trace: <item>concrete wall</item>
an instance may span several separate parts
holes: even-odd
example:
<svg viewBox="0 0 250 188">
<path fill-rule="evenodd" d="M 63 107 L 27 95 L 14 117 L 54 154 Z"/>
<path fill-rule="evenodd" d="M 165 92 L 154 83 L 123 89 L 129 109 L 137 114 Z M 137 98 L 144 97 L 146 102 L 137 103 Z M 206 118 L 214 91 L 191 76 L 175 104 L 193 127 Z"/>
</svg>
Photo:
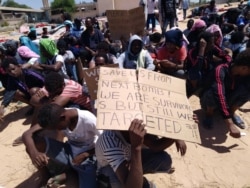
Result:
<svg viewBox="0 0 250 188">
<path fill-rule="evenodd" d="M 99 0 L 97 3 L 97 11 L 100 16 L 108 10 L 126 10 L 138 7 L 139 5 L 139 1 L 141 0 Z"/>
</svg>

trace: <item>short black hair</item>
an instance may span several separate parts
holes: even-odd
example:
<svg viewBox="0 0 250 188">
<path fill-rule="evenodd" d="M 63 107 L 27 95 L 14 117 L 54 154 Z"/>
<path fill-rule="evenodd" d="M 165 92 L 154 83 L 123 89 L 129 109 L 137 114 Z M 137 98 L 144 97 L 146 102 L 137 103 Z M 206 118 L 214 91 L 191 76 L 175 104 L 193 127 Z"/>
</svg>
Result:
<svg viewBox="0 0 250 188">
<path fill-rule="evenodd" d="M 59 39 L 57 42 L 57 48 L 63 48 L 67 49 L 67 44 L 65 40 L 63 39 Z"/>
<path fill-rule="evenodd" d="M 15 65 L 19 66 L 19 65 L 16 58 L 14 57 L 8 56 L 4 58 L 2 62 L 1 66 L 5 71 L 9 66 L 11 64 Z"/>
<path fill-rule="evenodd" d="M 55 129 L 56 125 L 60 122 L 60 118 L 62 113 L 64 110 L 64 108 L 63 107 L 59 105 L 54 103 L 49 103 L 51 104 L 46 104 L 40 108 L 39 112 L 38 113 L 37 119 L 39 124 L 42 128 L 48 128 Z"/>
<path fill-rule="evenodd" d="M 105 60 L 105 64 L 108 64 L 109 60 L 107 54 L 103 53 L 98 53 L 94 58 L 95 60 L 95 62 L 98 57 L 101 57 Z"/>
<path fill-rule="evenodd" d="M 104 50 L 108 52 L 110 51 L 110 44 L 109 46 L 108 42 L 104 41 L 101 41 L 97 46 L 97 50 Z"/>
<path fill-rule="evenodd" d="M 194 20 L 193 19 L 189 19 L 187 23 L 187 28 L 190 29 L 191 29 L 194 23 Z"/>
<path fill-rule="evenodd" d="M 234 60 L 233 63 L 234 66 L 246 66 L 250 67 L 250 60 L 249 62 L 250 56 L 250 49 L 247 49 L 243 51 L 238 54 Z"/>
<path fill-rule="evenodd" d="M 63 76 L 56 72 L 52 72 L 48 73 L 45 77 L 45 80 L 44 85 L 47 91 L 50 93 L 60 88 L 63 88 L 64 86 L 64 80 Z"/>
<path fill-rule="evenodd" d="M 233 44 L 242 43 L 244 39 L 245 36 L 243 32 L 239 31 L 235 31 L 237 32 L 233 32 L 231 35 L 231 39 L 229 41 Z"/>
</svg>

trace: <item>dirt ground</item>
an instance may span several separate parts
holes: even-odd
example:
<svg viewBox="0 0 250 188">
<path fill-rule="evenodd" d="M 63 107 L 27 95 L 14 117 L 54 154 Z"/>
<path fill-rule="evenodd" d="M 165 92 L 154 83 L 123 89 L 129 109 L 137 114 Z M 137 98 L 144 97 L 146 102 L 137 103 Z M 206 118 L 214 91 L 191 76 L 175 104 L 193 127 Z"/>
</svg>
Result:
<svg viewBox="0 0 250 188">
<path fill-rule="evenodd" d="M 145 175 L 148 179 L 155 183 L 157 187 L 162 188 L 223 188 L 250 188 L 250 178 L 249 174 L 250 164 L 250 136 L 250 101 L 243 106 L 244 112 L 236 111 L 242 118 L 247 126 L 242 132 L 247 134 L 237 140 L 229 136 L 227 128 L 220 116 L 215 116 L 215 125 L 213 130 L 206 130 L 200 125 L 199 127 L 202 144 L 191 143 L 187 143 L 187 154 L 182 158 L 177 152 L 175 144 L 166 151 L 172 156 L 175 172 L 171 174 L 161 173 L 151 174 Z M 24 145 L 13 147 L 12 144 L 17 137 L 21 136 L 23 132 L 29 128 L 31 122 L 31 118 L 24 115 L 28 111 L 29 107 L 19 102 L 14 102 L 8 108 L 5 117 L 0 123 L 0 162 L 0 187 L 9 188 L 36 188 L 35 184 L 39 181 L 40 177 L 25 151 Z M 201 123 L 203 114 L 200 108 L 199 100 L 196 96 L 192 96 L 189 100 L 194 111 L 198 116 Z M 77 187 L 74 182 L 78 180 L 70 178 L 66 183 L 66 187 L 72 188 Z M 187 21 L 178 23 L 183 30 Z"/>
</svg>

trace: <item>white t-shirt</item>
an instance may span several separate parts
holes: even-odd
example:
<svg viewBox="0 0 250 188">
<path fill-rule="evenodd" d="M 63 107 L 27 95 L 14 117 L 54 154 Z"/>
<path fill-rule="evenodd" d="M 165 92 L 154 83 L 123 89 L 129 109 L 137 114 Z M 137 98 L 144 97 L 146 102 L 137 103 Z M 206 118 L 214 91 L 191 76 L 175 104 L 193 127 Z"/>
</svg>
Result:
<svg viewBox="0 0 250 188">
<path fill-rule="evenodd" d="M 46 62 L 46 64 L 51 65 L 55 64 L 55 62 L 62 62 L 62 65 L 61 70 L 64 75 L 67 75 L 66 69 L 63 56 L 58 54 L 59 55 L 55 55 L 52 59 L 48 59 Z M 39 59 L 40 64 L 41 63 L 41 59 Z"/>
<path fill-rule="evenodd" d="M 63 54 L 64 62 L 66 62 L 68 60 L 75 59 L 75 57 L 73 53 L 71 52 L 73 51 L 67 50 L 66 51 L 64 55 Z"/>
<path fill-rule="evenodd" d="M 79 154 L 85 152 L 94 148 L 95 147 L 95 143 L 99 135 L 100 136 L 101 135 L 101 131 L 97 130 L 96 127 L 96 119 L 95 115 L 90 112 L 86 110 L 82 110 L 76 109 L 78 113 L 78 119 L 77 124 L 74 130 L 72 131 L 68 129 L 64 130 L 64 132 L 67 138 L 72 150 L 73 156 L 74 157 Z"/>
<path fill-rule="evenodd" d="M 33 58 L 35 57 L 31 58 L 30 58 L 28 62 L 26 62 L 32 65 L 34 65 L 34 63 L 38 61 L 38 58 Z"/>
<path fill-rule="evenodd" d="M 156 4 L 158 4 L 158 0 L 155 0 L 153 3 L 153 0 L 147 0 L 147 14 L 151 14 L 155 13 L 155 7 L 159 6 Z"/>
</svg>

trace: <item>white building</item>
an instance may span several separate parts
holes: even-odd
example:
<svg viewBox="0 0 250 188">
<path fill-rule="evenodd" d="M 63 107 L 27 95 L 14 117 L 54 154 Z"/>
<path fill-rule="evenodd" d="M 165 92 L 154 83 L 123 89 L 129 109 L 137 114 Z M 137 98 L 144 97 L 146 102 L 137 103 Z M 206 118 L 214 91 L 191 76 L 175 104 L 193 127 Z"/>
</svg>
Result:
<svg viewBox="0 0 250 188">
<path fill-rule="evenodd" d="M 99 15 L 103 15 L 106 11 L 107 10 L 127 10 L 138 7 L 139 5 L 139 1 L 141 0 L 101 0 L 97 1 L 97 11 Z"/>
</svg>

